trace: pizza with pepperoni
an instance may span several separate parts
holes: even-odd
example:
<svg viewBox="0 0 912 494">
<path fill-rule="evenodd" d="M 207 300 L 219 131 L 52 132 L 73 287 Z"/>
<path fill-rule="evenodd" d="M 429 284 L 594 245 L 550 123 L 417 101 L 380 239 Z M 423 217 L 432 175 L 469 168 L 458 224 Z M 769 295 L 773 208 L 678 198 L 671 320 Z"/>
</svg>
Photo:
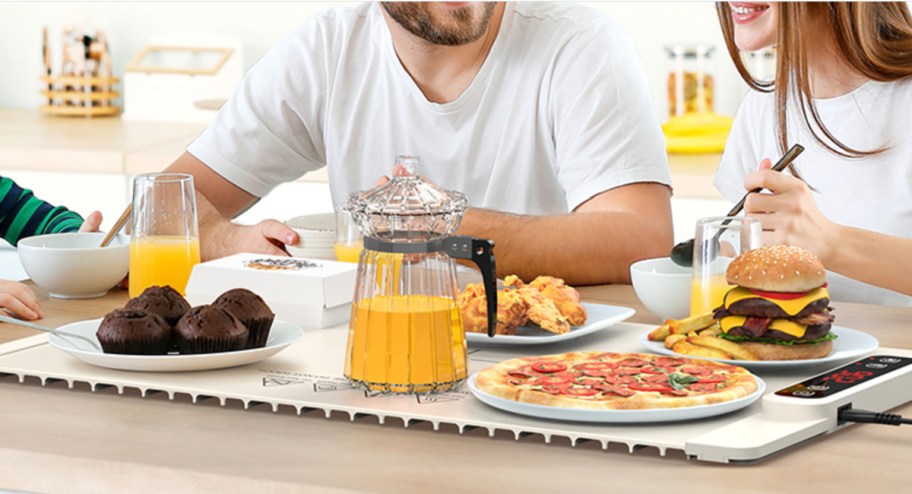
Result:
<svg viewBox="0 0 912 494">
<path fill-rule="evenodd" d="M 712 361 L 634 353 L 588 352 L 572 352 L 558 355 L 516 358 L 498 363 L 478 373 L 475 384 L 481 391 L 504 399 L 533 404 L 569 408 L 618 410 L 690 407 L 724 402 L 748 396 L 758 389 L 757 381 L 751 373 L 742 367 Z"/>
</svg>

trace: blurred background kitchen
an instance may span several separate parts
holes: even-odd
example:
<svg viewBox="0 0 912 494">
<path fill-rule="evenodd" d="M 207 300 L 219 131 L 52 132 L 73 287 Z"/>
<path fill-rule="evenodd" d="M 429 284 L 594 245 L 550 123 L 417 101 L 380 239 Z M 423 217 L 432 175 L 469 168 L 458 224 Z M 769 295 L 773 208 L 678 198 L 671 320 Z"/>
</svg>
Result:
<svg viewBox="0 0 912 494">
<path fill-rule="evenodd" d="M 0 2 L 0 58 L 4 63 L 0 86 L 0 175 L 8 176 L 49 202 L 66 205 L 84 216 L 96 208 L 104 213 L 103 231 L 110 227 L 128 202 L 133 175 L 158 170 L 166 167 L 203 128 L 240 77 L 284 35 L 333 2 L 70 2 Z M 684 112 L 694 103 L 694 81 L 677 88 L 673 73 L 700 72 L 697 86 L 701 109 L 727 116 L 733 115 L 746 90 L 725 50 L 712 2 L 580 2 L 609 14 L 631 34 L 645 67 L 657 117 L 664 124 L 683 102 Z M 670 154 L 675 193 L 673 201 L 676 239 L 692 238 L 696 218 L 719 215 L 729 208 L 710 184 L 718 159 L 718 145 L 712 144 L 683 149 L 679 148 Z M 268 216 L 282 220 L 307 212 L 332 211 L 325 175 L 318 171 L 292 184 L 283 185 L 238 220 L 252 223 Z M 58 77 L 74 69 L 67 47 L 80 40 L 85 42 L 87 56 L 77 68 L 101 77 L 88 88 L 77 87 Z M 16 256 L 9 246 L 0 246 L 0 278 L 23 278 Z M 757 55 L 758 70 L 767 70 L 772 60 L 767 54 Z M 67 91 L 97 93 L 70 101 Z M 155 46 L 180 47 L 156 51 Z"/>
</svg>

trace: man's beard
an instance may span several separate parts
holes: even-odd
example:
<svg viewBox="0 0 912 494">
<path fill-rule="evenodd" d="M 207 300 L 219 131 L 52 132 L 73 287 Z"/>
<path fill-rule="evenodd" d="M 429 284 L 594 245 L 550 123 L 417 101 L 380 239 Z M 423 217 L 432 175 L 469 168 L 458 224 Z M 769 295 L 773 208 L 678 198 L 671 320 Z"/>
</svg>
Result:
<svg viewBox="0 0 912 494">
<path fill-rule="evenodd" d="M 476 4 L 466 6 L 456 9 L 448 9 L 447 13 L 434 14 L 426 3 L 418 2 L 382 2 L 382 5 L 392 19 L 410 33 L 432 44 L 448 46 L 456 46 L 465 44 L 475 41 L 485 34 L 496 4 L 488 2 L 483 4 L 483 11 L 476 10 Z"/>
</svg>

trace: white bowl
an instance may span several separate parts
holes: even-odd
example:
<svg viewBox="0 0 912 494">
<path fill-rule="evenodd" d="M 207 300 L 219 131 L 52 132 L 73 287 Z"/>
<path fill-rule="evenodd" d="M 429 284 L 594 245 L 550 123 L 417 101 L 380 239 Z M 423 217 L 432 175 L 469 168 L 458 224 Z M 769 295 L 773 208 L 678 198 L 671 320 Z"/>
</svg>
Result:
<svg viewBox="0 0 912 494">
<path fill-rule="evenodd" d="M 335 238 L 336 222 L 335 213 L 322 213 L 317 214 L 298 216 L 287 220 L 285 223 L 294 230 L 303 239 L 327 239 L 331 240 Z"/>
<path fill-rule="evenodd" d="M 286 245 L 286 249 L 291 256 L 299 258 L 310 259 L 336 260 L 335 251 L 333 247 L 327 248 L 303 248 L 292 245 Z"/>
<path fill-rule="evenodd" d="M 335 239 L 315 239 L 305 238 L 301 237 L 299 241 L 295 246 L 301 248 L 309 248 L 311 249 L 316 248 L 320 249 L 323 248 L 332 248 L 335 244 Z"/>
<path fill-rule="evenodd" d="M 103 296 L 127 275 L 129 267 L 129 239 L 125 236 L 116 236 L 109 246 L 104 248 L 99 247 L 106 233 L 96 232 L 94 233 L 68 233 L 41 235 L 24 238 L 18 242 L 18 253 L 24 269 L 32 281 L 56 298 L 90 298 Z"/>
<path fill-rule="evenodd" d="M 692 268 L 678 266 L 667 257 L 642 260 L 634 263 L 630 267 L 631 280 L 636 294 L 645 307 L 663 319 L 680 319 L 688 316 L 690 311 Z"/>
</svg>

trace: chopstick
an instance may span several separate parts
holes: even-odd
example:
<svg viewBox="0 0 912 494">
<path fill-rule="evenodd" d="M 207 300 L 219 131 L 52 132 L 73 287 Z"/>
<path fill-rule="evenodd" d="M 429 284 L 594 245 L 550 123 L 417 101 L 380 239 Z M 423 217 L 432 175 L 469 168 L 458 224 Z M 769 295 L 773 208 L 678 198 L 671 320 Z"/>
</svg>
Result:
<svg viewBox="0 0 912 494">
<path fill-rule="evenodd" d="M 132 210 L 132 204 L 128 204 L 124 211 L 101 242 L 100 247 L 107 247 L 116 235 L 123 227 L 131 216 Z"/>
<path fill-rule="evenodd" d="M 790 165 L 794 159 L 804 151 L 804 147 L 799 144 L 794 144 L 772 168 L 773 171 L 780 172 L 782 171 Z M 729 217 L 734 216 L 741 212 L 748 197 L 751 193 L 757 193 L 763 191 L 760 187 L 747 192 L 738 203 L 731 209 L 727 215 Z"/>
</svg>

